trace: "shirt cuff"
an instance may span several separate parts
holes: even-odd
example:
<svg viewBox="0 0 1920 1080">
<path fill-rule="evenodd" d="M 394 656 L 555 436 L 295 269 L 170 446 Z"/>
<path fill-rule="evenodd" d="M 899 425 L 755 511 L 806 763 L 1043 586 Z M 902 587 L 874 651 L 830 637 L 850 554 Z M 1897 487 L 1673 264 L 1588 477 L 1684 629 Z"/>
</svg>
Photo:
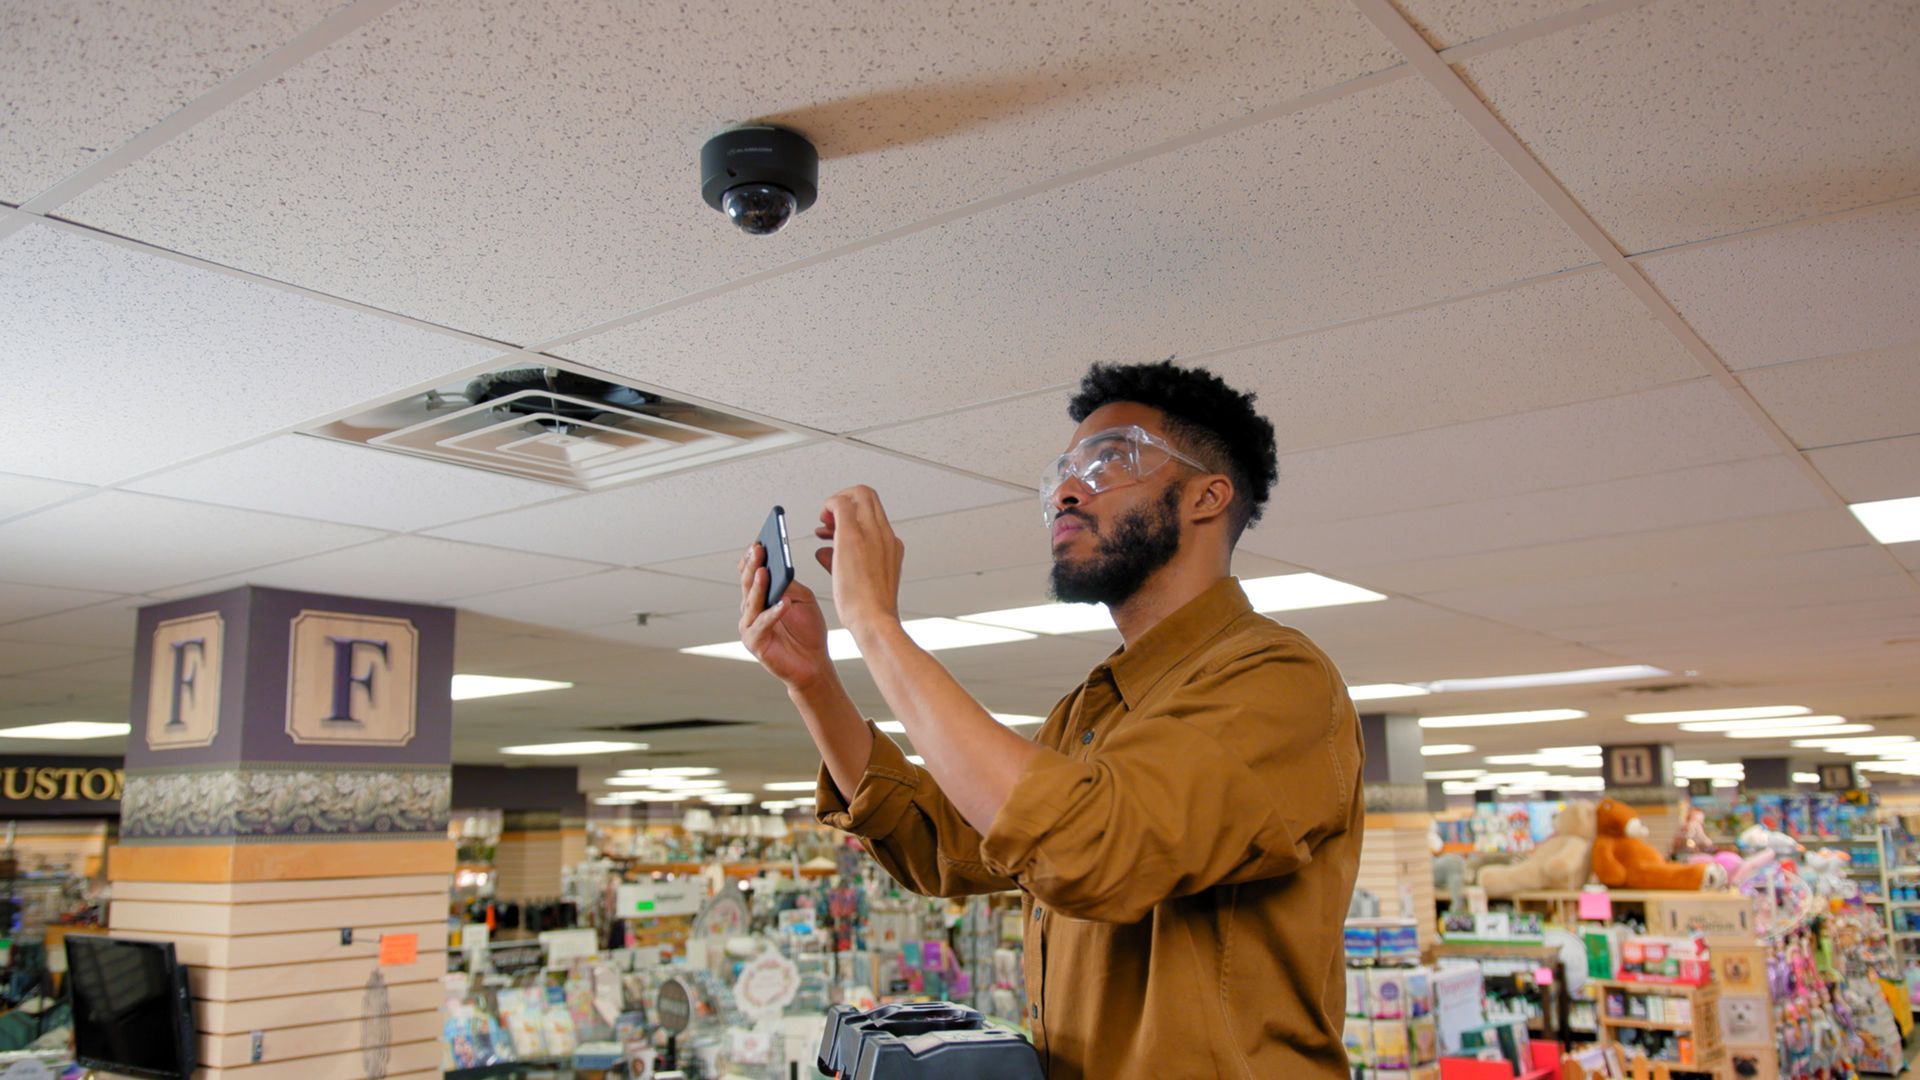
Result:
<svg viewBox="0 0 1920 1080">
<path fill-rule="evenodd" d="M 872 748 L 866 767 L 850 800 L 843 798 L 824 763 L 820 767 L 816 787 L 815 818 L 821 824 L 871 840 L 881 840 L 890 835 L 910 806 L 919 785 L 919 770 L 910 763 L 897 745 L 869 721 L 868 727 L 872 737 Z"/>
<path fill-rule="evenodd" d="M 981 850 L 984 863 L 997 874 L 1017 878 L 1026 874 L 1043 840 L 1055 830 L 1085 786 L 1093 783 L 1096 768 L 1088 762 L 1075 760 L 1051 749 L 1042 749 L 1031 758 L 982 839 Z"/>
</svg>

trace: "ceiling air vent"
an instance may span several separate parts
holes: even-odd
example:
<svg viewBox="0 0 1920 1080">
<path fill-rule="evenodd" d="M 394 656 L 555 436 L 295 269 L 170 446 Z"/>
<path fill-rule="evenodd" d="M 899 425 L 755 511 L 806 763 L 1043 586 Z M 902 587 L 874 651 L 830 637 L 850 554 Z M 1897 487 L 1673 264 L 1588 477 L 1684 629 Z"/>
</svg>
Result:
<svg viewBox="0 0 1920 1080">
<path fill-rule="evenodd" d="M 804 435 L 768 422 L 677 399 L 656 389 L 616 382 L 604 373 L 545 357 L 543 364 L 508 366 L 376 406 L 309 430 L 309 434 L 585 490 L 591 490 L 801 441 Z"/>
</svg>

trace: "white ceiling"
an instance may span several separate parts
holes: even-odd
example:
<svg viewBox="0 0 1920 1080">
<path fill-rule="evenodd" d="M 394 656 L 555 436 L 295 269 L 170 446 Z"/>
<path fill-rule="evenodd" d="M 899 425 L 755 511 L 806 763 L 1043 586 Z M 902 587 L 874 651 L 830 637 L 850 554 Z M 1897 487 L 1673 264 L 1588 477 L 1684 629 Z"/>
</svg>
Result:
<svg viewBox="0 0 1920 1080">
<path fill-rule="evenodd" d="M 1236 567 L 1246 577 L 1313 569 L 1390 594 L 1385 603 L 1290 613 L 1360 684 L 1645 663 L 1680 672 L 1670 693 L 1616 686 L 1429 697 L 1426 713 L 1577 706 L 1594 721 L 1447 733 L 1490 752 L 1649 735 L 1617 717 L 1660 708 L 1784 703 L 1876 718 L 1920 714 L 1920 544 L 1877 546 L 1844 504 L 1920 494 L 1920 9 L 1909 3 L 1363 0 L 1181 4 L 992 0 L 937 19 L 915 5 L 797 0 L 782 5 L 280 0 L 244 5 L 73 0 L 0 14 L 0 340 L 16 417 L 0 429 L 0 726 L 125 714 L 135 608 L 242 582 L 443 602 L 461 608 L 460 669 L 571 680 L 575 689 L 460 704 L 455 745 L 461 761 L 498 761 L 497 747 L 635 723 L 706 716 L 751 726 L 647 735 L 662 762 L 721 764 L 741 784 L 807 775 L 815 759 L 779 688 L 747 665 L 674 652 L 732 634 L 736 558 L 772 502 L 786 504 L 803 536 L 824 496 L 856 481 L 878 487 L 909 546 L 903 607 L 941 616 L 1044 601 L 1047 554 L 1030 481 L 1066 436 L 1069 388 L 1090 361 L 1184 357 L 1255 391 L 1280 432 L 1282 480 Z M 808 435 L 798 446 L 589 494 L 313 439 L 297 430 L 512 357 L 542 352 L 778 421 Z M 821 145 L 821 203 L 776 238 L 747 239 L 702 205 L 694 188 L 699 142 L 727 124 L 768 117 L 796 125 Z M 949 652 L 941 657 L 995 711 L 1043 712 L 1115 643 L 1093 633 Z M 1688 755 L 1784 753 L 1785 744 L 1688 735 Z M 885 707 L 856 662 L 844 674 L 863 708 Z M 23 749 L 112 751 L 117 743 L 25 743 Z"/>
</svg>

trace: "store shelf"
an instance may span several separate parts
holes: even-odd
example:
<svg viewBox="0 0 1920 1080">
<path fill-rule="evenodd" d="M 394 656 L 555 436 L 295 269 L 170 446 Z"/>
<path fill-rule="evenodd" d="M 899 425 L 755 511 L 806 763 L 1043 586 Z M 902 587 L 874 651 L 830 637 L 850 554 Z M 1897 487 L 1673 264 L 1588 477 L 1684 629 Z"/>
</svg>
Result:
<svg viewBox="0 0 1920 1080">
<path fill-rule="evenodd" d="M 1658 1021 L 1624 1017 L 1618 1018 L 1608 1017 L 1602 1019 L 1602 1023 L 1610 1027 L 1619 1027 L 1649 1030 L 1690 1031 L 1695 1027 L 1692 1021 Z"/>
<path fill-rule="evenodd" d="M 1702 986 L 1684 983 L 1641 982 L 1637 981 L 1596 979 L 1588 978 L 1586 985 L 1590 987 L 1597 987 L 1649 993 L 1661 993 L 1679 995 L 1689 994 L 1701 989 Z"/>
</svg>

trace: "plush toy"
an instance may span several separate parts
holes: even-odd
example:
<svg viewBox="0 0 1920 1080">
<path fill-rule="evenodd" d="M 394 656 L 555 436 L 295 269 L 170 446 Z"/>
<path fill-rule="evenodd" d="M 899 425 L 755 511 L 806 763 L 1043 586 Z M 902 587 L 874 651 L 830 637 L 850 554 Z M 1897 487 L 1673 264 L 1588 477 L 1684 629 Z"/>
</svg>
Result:
<svg viewBox="0 0 1920 1080">
<path fill-rule="evenodd" d="M 1556 819 L 1554 834 L 1539 844 L 1522 861 L 1509 865 L 1489 865 L 1480 870 L 1477 881 L 1490 898 L 1510 898 L 1521 892 L 1541 890 L 1576 890 L 1587 881 L 1591 867 L 1590 856 L 1595 834 L 1595 808 L 1593 803 L 1573 801 L 1566 804 Z"/>
<path fill-rule="evenodd" d="M 1666 861 L 1646 839 L 1648 828 L 1632 810 L 1614 800 L 1602 800 L 1597 809 L 1597 835 L 1592 847 L 1592 867 L 1596 878 L 1607 886 L 1649 890 L 1693 890 L 1719 887 L 1726 882 L 1726 871 L 1714 864 L 1681 865 Z"/>
<path fill-rule="evenodd" d="M 1859 894 L 1858 887 L 1849 877 L 1847 872 L 1851 857 L 1847 852 L 1833 849 L 1822 849 L 1807 853 L 1804 860 L 1803 877 L 1812 888 L 1816 896 L 1825 899 L 1851 899 Z"/>
<path fill-rule="evenodd" d="M 1462 910 L 1466 907 L 1465 890 L 1469 883 L 1466 859 L 1458 853 L 1449 853 L 1436 856 L 1433 860 L 1433 882 L 1436 899 L 1444 899 L 1449 910 Z"/>
</svg>

